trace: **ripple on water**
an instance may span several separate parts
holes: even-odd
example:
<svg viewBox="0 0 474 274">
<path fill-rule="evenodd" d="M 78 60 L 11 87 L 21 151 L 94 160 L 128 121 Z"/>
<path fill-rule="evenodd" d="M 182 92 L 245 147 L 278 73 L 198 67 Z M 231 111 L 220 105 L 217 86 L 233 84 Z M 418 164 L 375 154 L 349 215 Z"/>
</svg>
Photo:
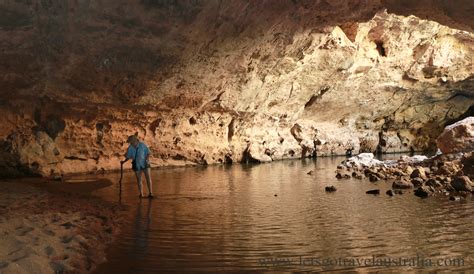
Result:
<svg viewBox="0 0 474 274">
<path fill-rule="evenodd" d="M 130 205 L 130 221 L 117 243 L 110 250 L 107 263 L 99 267 L 98 272 L 113 272 L 153 273 L 157 271 L 175 270 L 183 272 L 197 270 L 203 271 L 264 270 L 353 270 L 354 267 L 303 266 L 296 264 L 272 266 L 262 264 L 262 259 L 278 257 L 282 259 L 317 258 L 341 258 L 403 257 L 430 256 L 436 259 L 448 256 L 458 256 L 473 259 L 474 241 L 472 233 L 474 203 L 472 199 L 461 202 L 451 202 L 445 197 L 422 199 L 415 197 L 411 191 L 392 197 L 382 194 L 390 187 L 390 183 L 379 182 L 375 184 L 351 179 L 338 181 L 334 177 L 334 171 L 341 158 L 327 158 L 314 161 L 284 161 L 261 165 L 211 166 L 207 168 L 188 168 L 157 170 L 153 172 L 158 199 L 137 201 L 136 188 L 132 174 L 127 173 L 124 177 L 122 202 Z M 116 186 L 99 190 L 95 194 L 112 201 L 118 200 Z M 373 271 L 387 268 L 361 266 L 356 268 L 361 271 Z M 382 195 L 365 195 L 366 190 L 380 188 Z M 335 193 L 325 193 L 324 187 L 332 184 L 338 188 Z M 457 270 L 473 270 L 472 260 L 471 265 Z M 119 175 L 107 175 L 114 182 Z M 315 172 L 310 176 L 306 174 L 311 168 Z M 402 270 L 417 269 L 407 267 Z"/>
</svg>

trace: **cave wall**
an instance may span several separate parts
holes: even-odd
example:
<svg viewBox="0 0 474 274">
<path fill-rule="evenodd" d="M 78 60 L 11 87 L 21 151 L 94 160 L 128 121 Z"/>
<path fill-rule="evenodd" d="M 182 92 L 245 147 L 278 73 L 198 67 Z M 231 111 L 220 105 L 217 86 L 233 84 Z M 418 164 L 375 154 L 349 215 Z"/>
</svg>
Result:
<svg viewBox="0 0 474 274">
<path fill-rule="evenodd" d="M 433 149 L 435 139 L 445 125 L 466 113 L 474 100 L 473 56 L 474 46 L 472 1 L 293 1 L 289 0 L 245 1 L 153 0 L 133 1 L 17 1 L 0 2 L 0 111 L 2 115 L 0 163 L 1 176 L 21 175 L 25 173 L 47 175 L 116 169 L 126 146 L 126 135 L 137 133 L 153 150 L 153 166 L 224 163 L 246 161 L 263 162 L 282 159 L 364 152 L 397 152 Z"/>
</svg>

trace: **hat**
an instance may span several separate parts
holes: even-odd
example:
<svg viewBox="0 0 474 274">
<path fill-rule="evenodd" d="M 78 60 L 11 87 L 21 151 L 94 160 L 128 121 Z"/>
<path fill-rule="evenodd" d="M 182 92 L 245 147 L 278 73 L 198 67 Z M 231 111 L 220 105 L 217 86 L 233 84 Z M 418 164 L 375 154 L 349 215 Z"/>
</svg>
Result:
<svg viewBox="0 0 474 274">
<path fill-rule="evenodd" d="M 139 140 L 137 136 L 135 135 L 130 135 L 129 137 L 128 135 L 127 142 L 129 143 L 136 142 L 134 141 L 138 142 Z"/>
</svg>

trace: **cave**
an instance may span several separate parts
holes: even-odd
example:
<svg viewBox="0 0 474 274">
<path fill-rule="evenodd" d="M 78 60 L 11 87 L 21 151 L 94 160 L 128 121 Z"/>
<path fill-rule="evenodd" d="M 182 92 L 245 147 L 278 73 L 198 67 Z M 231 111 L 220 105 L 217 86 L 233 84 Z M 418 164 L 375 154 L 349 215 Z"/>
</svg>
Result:
<svg viewBox="0 0 474 274">
<path fill-rule="evenodd" d="M 474 243 L 468 232 L 466 213 L 472 211 L 474 128 L 474 76 L 472 60 L 474 53 L 474 2 L 470 0 L 353 0 L 267 0 L 181 0 L 53 1 L 30 0 L 0 2 L 0 105 L 0 229 L 7 234 L 0 241 L 8 252 L 0 253 L 0 272 L 52 272 L 143 273 L 157 269 L 167 272 L 310 271 L 341 271 L 349 269 L 339 265 L 328 266 L 314 265 L 314 258 L 355 257 L 357 252 L 342 252 L 355 246 L 372 254 L 413 256 L 408 238 L 423 237 L 414 247 L 428 253 L 441 244 L 426 236 L 452 225 L 460 228 L 458 235 L 441 235 L 464 243 L 459 253 L 454 244 L 439 253 L 470 256 Z M 406 213 L 401 226 L 387 199 L 400 206 L 394 211 L 420 209 L 419 213 Z M 370 271 L 403 271 L 409 268 L 370 266 Z M 465 205 L 457 214 L 448 208 L 460 200 Z M 390 239 L 378 250 L 375 239 Z M 474 265 L 464 265 L 452 271 L 473 270 Z M 446 212 L 447 222 L 441 222 L 436 212 Z M 382 229 L 396 226 L 395 237 Z M 136 251 L 138 256 L 126 256 L 126 249 Z M 452 270 L 438 265 L 430 271 Z M 411 197 L 431 197 L 430 203 Z M 363 227 L 370 221 L 373 232 Z M 125 239 L 123 245 L 117 244 L 117 237 Z M 365 181 L 358 186 L 352 185 L 355 180 Z M 361 265 L 350 270 L 364 271 Z M 282 267 L 279 262 L 294 262 Z M 425 223 L 433 223 L 432 232 Z M 133 222 L 134 228 L 123 228 Z"/>
</svg>

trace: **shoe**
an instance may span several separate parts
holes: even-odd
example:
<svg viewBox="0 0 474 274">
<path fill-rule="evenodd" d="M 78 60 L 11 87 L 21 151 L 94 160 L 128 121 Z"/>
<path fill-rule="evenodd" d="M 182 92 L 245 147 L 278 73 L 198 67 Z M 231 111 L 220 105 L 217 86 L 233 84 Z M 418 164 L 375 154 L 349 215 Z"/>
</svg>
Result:
<svg viewBox="0 0 474 274">
<path fill-rule="evenodd" d="M 139 198 L 143 198 L 145 197 L 141 194 L 140 193 Z"/>
<path fill-rule="evenodd" d="M 150 194 L 149 193 L 148 198 L 153 199 L 154 197 L 154 195 L 152 194 Z"/>
</svg>

